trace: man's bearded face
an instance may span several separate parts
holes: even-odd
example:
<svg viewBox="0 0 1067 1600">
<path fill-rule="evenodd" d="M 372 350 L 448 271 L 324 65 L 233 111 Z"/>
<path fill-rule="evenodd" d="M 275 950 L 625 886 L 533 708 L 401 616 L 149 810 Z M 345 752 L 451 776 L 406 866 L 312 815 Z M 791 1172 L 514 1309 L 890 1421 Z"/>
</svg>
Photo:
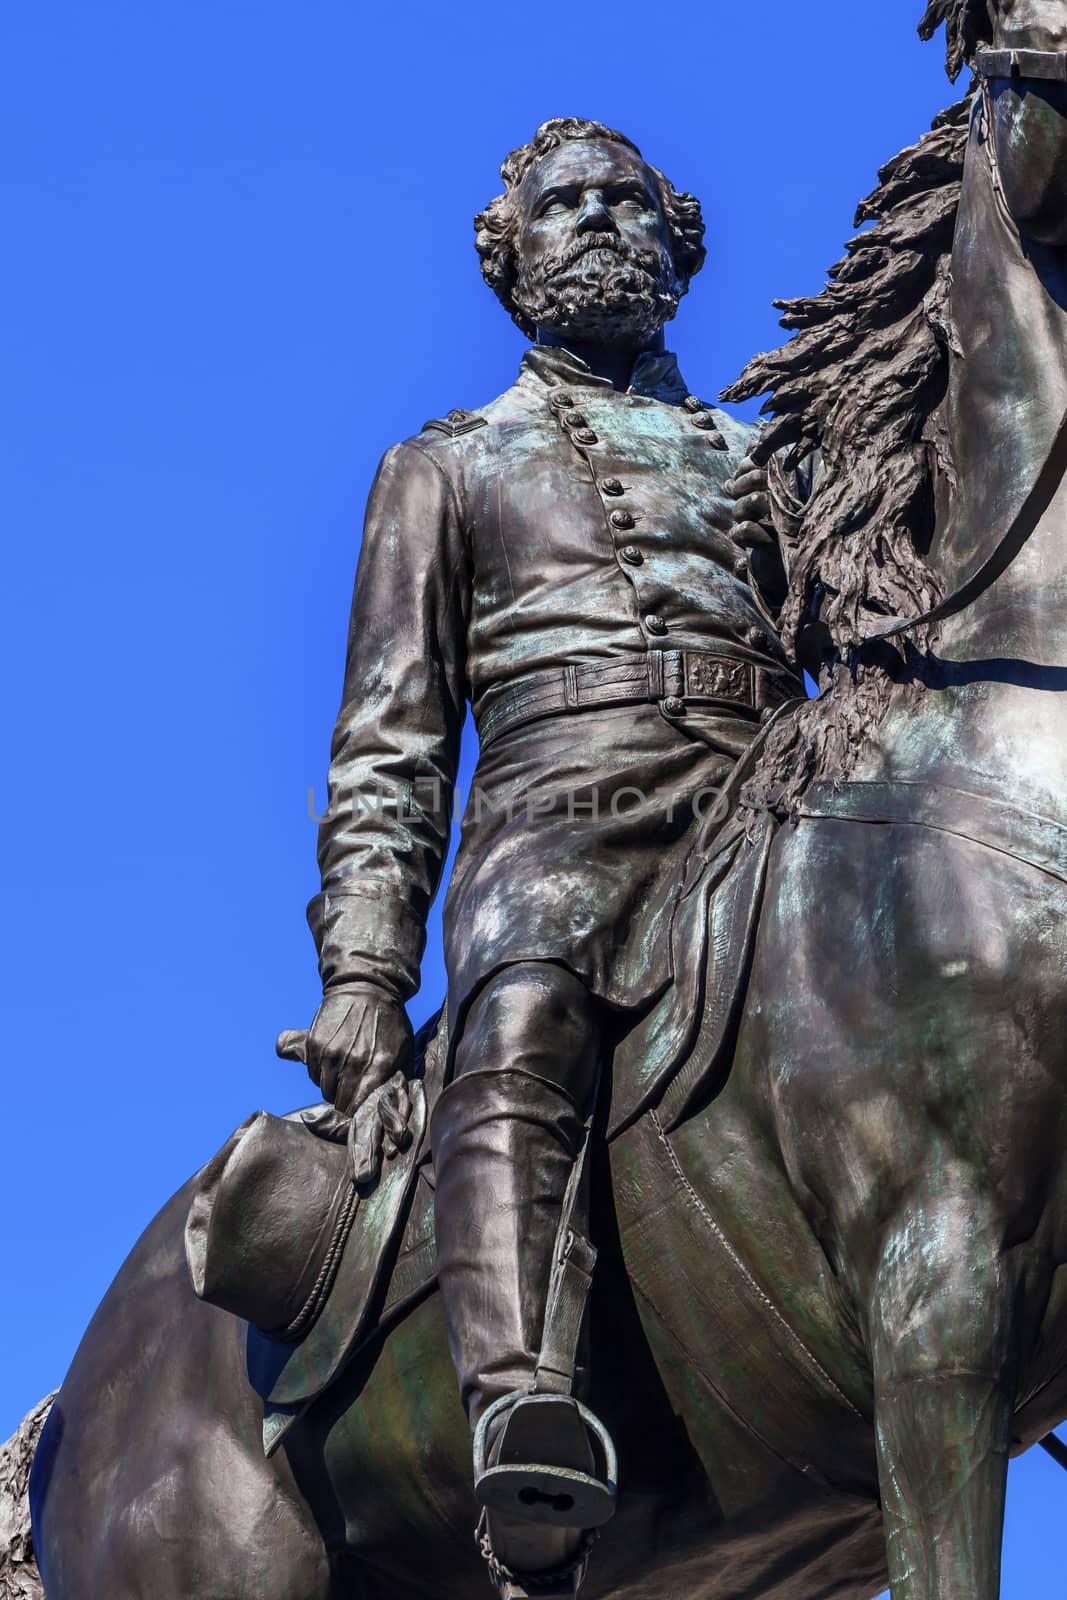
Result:
<svg viewBox="0 0 1067 1600">
<path fill-rule="evenodd" d="M 681 293 L 670 249 L 669 233 L 655 184 L 640 158 L 623 146 L 599 141 L 571 141 L 544 156 L 526 176 L 521 187 L 517 279 L 513 293 L 516 305 L 532 325 L 581 339 L 644 340 L 675 314 Z"/>
</svg>

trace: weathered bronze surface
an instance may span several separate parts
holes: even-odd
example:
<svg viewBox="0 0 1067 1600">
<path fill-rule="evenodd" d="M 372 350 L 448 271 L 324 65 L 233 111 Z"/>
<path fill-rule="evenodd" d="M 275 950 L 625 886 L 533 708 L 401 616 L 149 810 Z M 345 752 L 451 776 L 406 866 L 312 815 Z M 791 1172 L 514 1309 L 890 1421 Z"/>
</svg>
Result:
<svg viewBox="0 0 1067 1600">
<path fill-rule="evenodd" d="M 989 62 L 974 95 L 888 168 L 828 294 L 789 307 L 798 339 L 748 370 L 745 392 L 771 391 L 772 424 L 760 445 L 685 390 L 659 332 L 700 259 L 699 215 L 616 134 L 574 124 L 509 159 L 506 195 L 479 219 L 485 276 L 536 343 L 514 388 L 482 411 L 443 418 L 387 456 L 371 499 L 313 915 L 326 996 L 309 1034 L 286 1036 L 337 1110 L 323 1137 L 349 1130 L 362 1194 L 402 1138 L 394 1111 L 348 1117 L 414 1053 L 404 1013 L 445 848 L 460 721 L 469 696 L 482 734 L 481 812 L 469 811 L 447 906 L 448 1008 L 422 1083 L 433 1111 L 433 1164 L 420 1168 L 401 1254 L 376 1290 L 376 1323 L 323 1391 L 274 1410 L 279 1448 L 263 1452 L 263 1338 L 192 1293 L 182 1236 L 200 1179 L 175 1196 L 138 1244 L 93 1321 L 44 1429 L 30 1490 L 48 1600 L 92 1595 L 311 1600 L 487 1593 L 474 1525 L 469 1424 L 516 1390 L 570 1395 L 567 1339 L 545 1337 L 561 1218 L 599 1250 L 575 1389 L 619 1447 L 618 1509 L 593 1552 L 582 1593 L 593 1596 L 867 1600 L 891 1581 L 894 1600 L 996 1600 L 1007 1458 L 1067 1417 L 1063 1011 L 1067 822 L 1063 717 L 1066 487 L 1049 494 L 1004 574 L 938 627 L 877 640 L 976 572 L 1055 467 L 1067 402 L 1067 0 L 933 0 L 924 26 L 947 22 L 952 67 L 982 46 L 1028 53 Z M 539 1465 L 591 1479 L 584 1521 L 522 1524 L 486 1491 L 492 1552 L 554 1593 L 573 1592 L 606 1469 L 588 1434 L 546 1430 Z M 729 811 L 667 805 L 654 791 L 713 795 L 789 686 L 769 617 L 781 598 L 788 649 L 822 670 L 822 699 L 779 719 Z M 564 1197 L 590 1120 L 587 1181 L 571 1214 Z M 725 958 L 750 925 L 767 872 L 750 969 Z M 435 1186 L 438 1284 L 423 1267 Z M 612 802 L 625 786 L 650 801 L 640 817 Z"/>
</svg>

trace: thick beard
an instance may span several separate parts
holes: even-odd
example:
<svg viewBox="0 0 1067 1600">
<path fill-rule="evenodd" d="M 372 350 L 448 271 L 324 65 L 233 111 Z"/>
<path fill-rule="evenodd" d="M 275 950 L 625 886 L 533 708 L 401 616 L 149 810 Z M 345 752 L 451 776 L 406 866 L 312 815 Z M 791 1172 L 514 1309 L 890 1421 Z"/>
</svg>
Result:
<svg viewBox="0 0 1067 1600">
<path fill-rule="evenodd" d="M 596 235 L 577 243 L 561 257 L 544 257 L 522 264 L 514 292 L 514 304 L 530 327 L 542 327 L 555 334 L 585 339 L 620 338 L 643 340 L 658 331 L 676 313 L 681 293 L 670 259 L 661 251 L 636 252 L 614 235 Z"/>
</svg>

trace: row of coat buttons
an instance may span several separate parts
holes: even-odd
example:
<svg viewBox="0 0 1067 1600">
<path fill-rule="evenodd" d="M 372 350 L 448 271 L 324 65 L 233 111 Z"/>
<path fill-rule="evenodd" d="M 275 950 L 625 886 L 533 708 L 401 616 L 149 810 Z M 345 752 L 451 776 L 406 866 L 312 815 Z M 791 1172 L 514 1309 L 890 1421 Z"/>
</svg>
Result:
<svg viewBox="0 0 1067 1600">
<path fill-rule="evenodd" d="M 563 412 L 561 419 L 578 443 L 593 444 L 599 442 L 597 434 L 584 426 L 586 420 L 583 414 L 573 409 L 574 397 L 566 392 L 555 392 L 549 398 L 549 404 L 558 413 Z M 698 397 L 690 395 L 682 402 L 694 426 L 709 433 L 709 445 L 726 451 L 730 446 L 716 426 L 714 417 Z M 617 531 L 627 531 L 635 527 L 635 519 L 629 511 L 620 508 L 610 512 L 609 522 Z M 668 630 L 666 622 L 657 614 L 649 613 L 643 618 L 645 629 L 654 636 L 664 636 Z M 749 628 L 745 641 L 753 648 L 767 650 L 771 642 L 763 629 Z M 631 544 L 621 548 L 619 553 L 622 560 L 633 567 L 643 564 L 644 555 L 638 546 Z M 680 697 L 669 696 L 660 704 L 666 716 L 677 717 L 685 713 L 685 703 Z M 607 477 L 600 482 L 600 490 L 605 495 L 616 497 L 624 494 L 624 486 L 617 477 Z M 735 564 L 735 575 L 743 580 L 748 578 L 748 559 L 741 556 Z"/>
<path fill-rule="evenodd" d="M 598 435 L 584 426 L 586 419 L 582 413 L 573 409 L 575 397 L 566 391 L 555 391 L 549 397 L 549 404 L 578 443 L 591 444 L 598 443 Z M 703 429 L 714 429 L 714 419 L 696 396 L 688 396 L 684 403 L 694 425 Z M 628 511 L 620 508 L 610 512 L 609 522 L 616 531 L 628 531 L 635 526 L 635 517 Z M 629 544 L 619 551 L 621 559 L 630 566 L 641 566 L 645 560 L 639 546 Z M 616 498 L 624 493 L 624 486 L 619 478 L 611 476 L 601 480 L 600 487 L 603 494 Z M 657 636 L 667 633 L 667 624 L 656 614 L 648 614 L 644 620 L 647 631 Z M 728 447 L 721 434 L 717 433 L 709 442 L 724 449 Z M 739 567 L 747 573 L 747 563 L 738 563 Z"/>
<path fill-rule="evenodd" d="M 567 392 L 555 391 L 549 397 L 549 405 L 558 413 L 564 413 L 561 418 L 563 425 L 571 431 L 572 438 L 578 443 L 585 445 L 591 445 L 599 442 L 597 433 L 585 426 L 586 418 L 579 412 L 571 409 L 575 403 L 574 396 Z"/>
<path fill-rule="evenodd" d="M 609 520 L 614 529 L 625 531 L 632 529 L 635 525 L 635 518 L 628 510 L 617 509 L 611 512 Z M 644 555 L 637 545 L 630 544 L 621 548 L 619 552 L 621 559 L 630 566 L 639 566 L 644 562 Z M 621 495 L 624 491 L 621 481 L 613 476 L 603 480 L 600 485 L 602 493 L 611 496 Z"/>
<path fill-rule="evenodd" d="M 623 508 L 615 508 L 609 515 L 609 522 L 614 530 L 622 532 L 634 529 L 637 520 L 630 511 Z M 645 559 L 642 551 L 637 545 L 627 544 L 618 551 L 622 561 L 633 567 L 641 566 Z M 657 637 L 667 633 L 667 624 L 657 614 L 648 614 L 643 619 L 646 630 Z M 622 495 L 624 491 L 623 483 L 616 477 L 607 477 L 601 481 L 599 486 L 603 494 L 614 497 Z M 678 706 L 684 711 L 684 704 L 678 700 Z"/>
<path fill-rule="evenodd" d="M 718 428 L 713 414 L 697 396 L 689 395 L 683 402 L 684 409 L 690 414 L 690 421 L 694 427 L 708 432 L 708 443 L 715 449 L 728 450 L 729 446 L 724 436 Z"/>
<path fill-rule="evenodd" d="M 585 419 L 581 414 L 567 409 L 573 404 L 573 397 L 567 393 L 551 395 L 550 404 L 558 411 L 563 411 L 562 421 L 566 426 L 584 423 Z M 621 508 L 610 512 L 609 522 L 617 531 L 628 531 L 635 527 L 636 519 L 629 511 Z M 599 487 L 602 494 L 614 498 L 624 494 L 624 486 L 621 480 L 612 475 L 600 480 Z M 644 555 L 637 545 L 630 544 L 621 548 L 619 552 L 621 559 L 630 566 L 641 566 L 644 561 Z M 590 437 L 581 442 L 596 442 L 595 437 Z M 573 435 L 577 440 L 582 437 L 578 432 Z"/>
</svg>

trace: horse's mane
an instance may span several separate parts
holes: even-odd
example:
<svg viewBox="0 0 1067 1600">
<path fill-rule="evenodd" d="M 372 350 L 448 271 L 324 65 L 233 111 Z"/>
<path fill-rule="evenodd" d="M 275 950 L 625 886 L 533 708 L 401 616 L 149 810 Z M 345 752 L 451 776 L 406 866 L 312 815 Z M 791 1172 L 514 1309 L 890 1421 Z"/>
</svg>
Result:
<svg viewBox="0 0 1067 1600">
<path fill-rule="evenodd" d="M 929 0 L 926 13 L 919 27 L 920 36 L 924 39 L 931 39 L 943 22 L 946 29 L 946 65 L 950 78 L 955 81 L 965 61 L 970 60 L 977 46 L 991 36 L 992 24 L 988 0 Z"/>
<path fill-rule="evenodd" d="M 937 117 L 929 133 L 881 169 L 878 186 L 856 211 L 856 225 L 874 223 L 851 239 L 819 296 L 776 302 L 794 336 L 778 350 L 755 357 L 723 398 L 733 402 L 767 394 L 763 410 L 771 417 L 761 448 L 778 453 L 771 464 L 777 521 L 789 567 L 790 588 L 779 622 L 787 648 L 805 657 L 815 643 L 837 663 L 827 670 L 823 694 L 772 735 L 750 794 L 760 802 L 792 803 L 813 777 L 844 777 L 875 728 L 904 653 L 884 648 L 873 665 L 857 649 L 883 618 L 917 616 L 940 598 L 940 583 L 925 556 L 934 530 L 934 476 L 953 473 L 948 441 L 939 424 L 953 334 L 949 319 L 949 268 L 969 126 L 970 95 Z M 932 0 L 919 31 L 927 38 L 946 23 L 948 70 L 953 77 L 988 32 L 986 0 Z M 789 473 L 809 456 L 815 464 L 811 494 L 803 503 L 790 495 Z"/>
</svg>

